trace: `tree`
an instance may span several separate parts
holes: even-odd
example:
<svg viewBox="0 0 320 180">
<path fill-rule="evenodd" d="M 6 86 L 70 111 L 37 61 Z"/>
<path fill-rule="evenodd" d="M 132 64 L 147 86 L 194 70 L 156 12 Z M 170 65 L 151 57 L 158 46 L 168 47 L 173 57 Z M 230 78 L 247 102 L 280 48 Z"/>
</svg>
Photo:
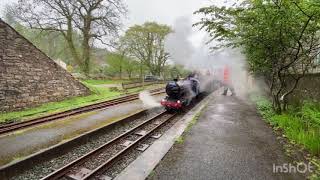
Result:
<svg viewBox="0 0 320 180">
<path fill-rule="evenodd" d="M 51 32 L 43 30 L 35 29 L 31 29 L 28 27 L 24 26 L 15 20 L 14 15 L 14 10 L 11 6 L 6 6 L 5 10 L 4 8 L 4 13 L 5 21 L 12 26 L 16 30 L 30 41 L 36 46 L 44 52 L 50 57 L 53 59 L 60 59 L 64 61 L 66 63 L 73 66 L 77 64 L 73 62 L 73 60 L 70 51 L 68 50 L 68 46 L 66 46 L 66 42 L 63 36 L 58 32 Z M 80 48 L 80 37 L 75 35 L 77 34 L 75 32 L 74 35 L 74 40 L 76 47 L 77 50 L 81 49 Z"/>
<path fill-rule="evenodd" d="M 236 6 L 230 7 L 223 7 L 213 6 L 200 9 L 196 14 L 201 14 L 205 16 L 199 23 L 195 24 L 206 30 L 214 40 L 220 41 L 221 45 L 213 48 L 230 47 L 241 48 L 246 56 L 250 70 L 254 73 L 265 76 L 269 86 L 275 110 L 279 113 L 286 110 L 288 103 L 287 97 L 293 93 L 298 84 L 299 80 L 310 70 L 314 63 L 315 57 L 320 53 L 320 37 L 318 33 L 320 22 L 320 10 L 318 1 L 308 1 L 306 0 L 294 1 L 250 0 Z"/>
<path fill-rule="evenodd" d="M 140 76 L 143 77 L 143 65 L 147 66 L 151 74 L 160 76 L 167 61 L 169 57 L 169 53 L 166 52 L 164 47 L 165 39 L 168 34 L 172 32 L 171 28 L 166 25 L 161 25 L 154 22 L 148 22 L 141 25 L 136 25 L 128 29 L 122 39 L 122 43 L 127 49 L 132 56 L 140 60 Z"/>
<path fill-rule="evenodd" d="M 125 62 L 124 61 L 125 57 L 118 53 L 110 53 L 109 55 L 108 53 L 106 60 L 107 58 L 108 69 L 109 73 L 113 74 L 117 74 L 120 79 L 122 79 L 122 75 L 124 70 L 123 70 L 124 68 L 123 67 Z"/>
<path fill-rule="evenodd" d="M 108 74 L 119 77 L 121 79 L 126 76 L 123 76 L 126 74 L 129 79 L 131 79 L 134 73 L 139 71 L 139 62 L 127 56 L 123 55 L 123 53 L 119 52 L 114 52 L 109 54 L 106 56 L 108 66 L 107 69 L 106 68 Z"/>
<path fill-rule="evenodd" d="M 172 66 L 170 70 L 171 78 L 181 78 L 186 77 L 192 72 L 189 70 L 185 69 L 185 67 L 181 65 L 175 65 L 173 66 Z"/>
<path fill-rule="evenodd" d="M 15 11 L 14 17 L 22 23 L 25 24 L 34 29 L 38 29 L 53 32 L 59 32 L 65 38 L 73 58 L 77 63 L 85 74 L 88 75 L 90 70 L 90 62 L 91 48 L 95 40 L 100 40 L 103 44 L 107 44 L 104 39 L 108 37 L 117 35 L 117 33 L 121 25 L 121 17 L 126 13 L 126 9 L 121 0 L 56 0 L 52 1 L 42 0 L 19 0 L 19 2 L 12 7 Z M 74 40 L 74 32 L 79 33 L 81 38 L 81 51 L 78 51 Z"/>
<path fill-rule="evenodd" d="M 131 79 L 132 78 L 134 73 L 139 72 L 139 62 L 131 58 L 128 58 L 128 57 L 124 59 L 124 63 L 123 66 L 124 70 L 127 74 L 129 79 Z"/>
</svg>

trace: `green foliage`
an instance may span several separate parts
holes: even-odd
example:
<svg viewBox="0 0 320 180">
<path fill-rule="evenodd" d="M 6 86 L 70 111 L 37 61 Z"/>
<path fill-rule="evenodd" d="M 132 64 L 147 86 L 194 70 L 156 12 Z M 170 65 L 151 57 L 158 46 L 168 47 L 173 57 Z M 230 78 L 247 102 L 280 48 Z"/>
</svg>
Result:
<svg viewBox="0 0 320 180">
<path fill-rule="evenodd" d="M 200 116 L 204 109 L 205 108 L 201 109 L 200 111 L 196 113 L 192 119 L 192 120 L 188 125 L 185 131 L 185 132 L 189 132 L 191 129 L 197 122 Z"/>
<path fill-rule="evenodd" d="M 291 110 L 286 113 L 279 115 L 275 113 L 270 102 L 266 98 L 260 97 L 253 97 L 252 99 L 257 105 L 258 109 L 266 121 L 276 128 L 280 128 L 288 139 L 293 141 L 298 144 L 302 145 L 314 155 L 320 155 L 320 123 L 319 125 L 320 117 L 319 115 L 320 111 L 320 105 L 312 103 L 307 103 L 299 110 Z"/>
<path fill-rule="evenodd" d="M 302 107 L 301 112 L 300 111 L 299 115 L 304 122 L 307 126 L 316 127 L 320 127 L 320 104 L 318 103 L 305 102 Z"/>
<path fill-rule="evenodd" d="M 121 39 L 121 45 L 128 51 L 130 55 L 136 58 L 140 61 L 140 65 L 144 65 L 148 67 L 149 72 L 153 75 L 160 76 L 163 71 L 163 69 L 166 64 L 170 54 L 166 52 L 164 47 L 165 39 L 172 31 L 171 27 L 153 22 L 147 22 L 142 25 L 135 25 L 129 28 Z"/>
<path fill-rule="evenodd" d="M 62 36 L 61 34 L 48 31 L 44 31 L 33 29 L 28 28 L 17 23 L 12 23 L 14 24 L 11 24 L 16 30 L 26 38 L 47 55 L 54 60 L 59 59 L 70 65 L 76 65 L 68 48 L 66 45 L 66 41 L 65 40 Z M 79 45 L 79 39 L 80 38 L 75 35 L 75 41 L 77 41 L 77 45 Z M 81 46 L 76 46 L 78 50 Z"/>
<path fill-rule="evenodd" d="M 180 144 L 184 143 L 185 137 L 186 135 L 197 122 L 205 108 L 206 108 L 208 103 L 194 115 L 192 119 L 188 124 L 182 135 L 175 139 L 175 142 L 179 144 Z"/>
<path fill-rule="evenodd" d="M 183 136 L 179 136 L 179 137 L 175 139 L 175 142 L 178 144 L 183 144 L 184 142 L 184 137 Z"/>
<path fill-rule="evenodd" d="M 256 102 L 258 110 L 259 110 L 261 114 L 264 118 L 265 119 L 269 119 L 275 115 L 275 113 L 272 107 L 272 105 L 269 100 L 260 96 L 252 96 L 251 99 L 255 102 Z"/>
<path fill-rule="evenodd" d="M 72 98 L 59 102 L 57 102 L 47 103 L 38 107 L 16 112 L 1 113 L 0 116 L 0 122 L 11 121 L 17 121 L 34 118 L 67 110 L 87 105 L 95 103 L 100 101 L 109 99 L 118 96 L 122 93 L 118 92 L 112 92 L 107 88 L 102 88 L 93 86 L 85 83 L 88 88 L 92 91 L 92 95 L 91 95 L 84 97 L 78 97 Z"/>
<path fill-rule="evenodd" d="M 130 79 L 131 79 L 133 75 L 137 74 L 139 71 L 139 62 L 138 62 L 133 59 L 128 57 L 123 54 L 116 52 L 112 53 L 109 53 L 106 58 L 107 66 L 105 69 L 105 73 L 110 76 L 115 77 L 117 77 L 121 79 L 125 76 L 124 75 Z"/>
<path fill-rule="evenodd" d="M 148 176 L 147 179 L 153 179 L 153 177 L 154 177 L 156 173 L 155 170 L 152 170 Z"/>
<path fill-rule="evenodd" d="M 108 74 L 108 75 L 112 75 L 122 78 L 123 68 L 124 60 L 124 56 L 120 55 L 122 54 L 115 53 L 111 53 L 107 55 L 107 58 L 106 56 L 108 66 L 107 66 L 106 70 Z"/>
<path fill-rule="evenodd" d="M 67 71 L 70 73 L 72 73 L 74 69 L 73 68 L 71 65 L 67 65 Z"/>
<path fill-rule="evenodd" d="M 175 78 L 179 77 L 177 78 L 181 78 L 185 77 L 191 73 L 191 72 L 183 67 L 184 66 L 178 65 L 173 65 L 175 66 L 170 66 L 169 69 L 170 74 L 171 78 L 171 79 Z"/>
<path fill-rule="evenodd" d="M 64 37 L 60 33 L 43 30 L 31 29 L 20 24 L 13 20 L 8 19 L 7 21 L 21 34 L 47 55 L 54 60 L 60 59 L 67 64 L 67 71 L 71 73 L 78 72 L 83 73 L 81 69 L 77 63 L 72 56 L 68 46 L 65 44 L 67 43 Z M 94 48 L 91 55 L 94 62 L 89 62 L 92 69 L 90 72 L 93 76 L 95 76 L 103 73 L 104 70 L 101 65 L 105 61 L 99 62 L 100 59 L 107 54 L 106 50 L 97 48 Z M 76 51 L 81 53 L 81 36 L 74 32 L 73 35 L 73 40 L 75 44 Z"/>
<path fill-rule="evenodd" d="M 320 41 L 319 31 L 320 23 L 320 7 L 319 1 L 310 0 L 277 1 L 265 0 L 248 0 L 238 5 L 227 7 L 213 6 L 202 8 L 195 14 L 201 14 L 205 17 L 199 23 L 195 24 L 206 30 L 214 40 L 221 42 L 218 46 L 213 48 L 230 47 L 241 48 L 246 56 L 250 70 L 255 74 L 266 76 L 270 87 L 270 94 L 272 95 L 274 108 L 280 113 L 287 107 L 287 98 L 295 89 L 298 82 L 313 65 L 320 49 L 319 41 Z M 284 98 L 284 102 L 279 100 Z"/>
<path fill-rule="evenodd" d="M 107 79 L 103 80 L 99 80 L 89 79 L 87 80 L 81 81 L 90 85 L 96 85 L 111 84 L 120 84 L 125 82 L 129 82 L 129 80 L 109 80 Z"/>
<path fill-rule="evenodd" d="M 318 155 L 320 154 L 320 127 L 310 127 L 306 124 L 299 118 L 293 114 L 285 114 L 281 115 L 276 115 L 271 118 L 270 121 L 273 125 L 281 128 L 288 139 L 293 140 L 299 144 L 301 144 L 307 149 L 313 153 L 313 154 Z"/>
<path fill-rule="evenodd" d="M 126 74 L 129 79 L 133 78 L 135 75 L 139 74 L 140 66 L 141 66 L 139 62 L 136 60 L 129 58 L 125 58 L 124 61 L 123 67 Z M 144 66 L 142 66 L 142 69 L 146 69 L 146 67 Z"/>
<path fill-rule="evenodd" d="M 33 29 L 38 29 L 42 31 L 58 34 L 65 40 L 65 44 L 68 49 L 74 61 L 82 72 L 87 76 L 89 76 L 92 63 L 92 53 L 94 41 L 99 41 L 106 45 L 106 39 L 111 40 L 111 37 L 116 37 L 121 26 L 121 22 L 123 15 L 125 15 L 127 11 L 124 3 L 120 0 L 110 0 L 88 1 L 77 0 L 73 1 L 58 0 L 54 1 L 40 0 L 20 0 L 19 2 L 13 3 L 7 7 L 8 17 L 14 18 L 18 22 Z M 74 34 L 79 35 L 78 39 L 74 38 Z M 76 42 L 80 39 L 81 43 Z M 51 41 L 47 41 L 48 42 L 51 46 Z M 80 51 L 76 48 L 81 47 Z"/>
<path fill-rule="evenodd" d="M 69 65 L 68 71 L 73 73 L 74 69 L 71 67 L 73 66 L 77 67 L 77 63 L 75 62 L 69 49 L 66 41 L 62 34 L 58 32 L 54 32 L 47 30 L 32 29 L 25 26 L 17 22 L 12 13 L 13 10 L 5 9 L 4 13 L 5 15 L 5 21 L 11 25 L 14 29 L 31 42 L 38 48 L 51 58 L 55 60 L 59 59 Z M 73 38 L 75 43 L 75 47 L 77 51 L 81 51 L 81 37 L 74 31 Z"/>
<path fill-rule="evenodd" d="M 119 92 L 120 91 L 118 87 L 110 87 L 110 91 L 113 92 Z"/>
<path fill-rule="evenodd" d="M 90 82 L 94 83 L 98 83 L 98 81 L 95 82 L 94 80 L 90 81 L 89 79 L 89 83 L 83 82 L 87 87 L 91 90 L 92 94 L 88 96 L 82 97 L 77 97 L 71 98 L 58 102 L 53 102 L 44 104 L 38 107 L 28 109 L 20 111 L 12 112 L 0 113 L 0 122 L 17 121 L 22 121 L 31 119 L 43 116 L 60 112 L 80 107 L 96 103 L 107 100 L 129 93 L 135 93 L 144 90 L 144 88 L 135 88 L 128 91 L 112 91 L 108 88 L 101 87 L 90 84 Z M 159 87 L 157 86 L 152 86 L 148 88 Z M 107 82 L 112 82 L 110 81 L 104 81 Z"/>
</svg>

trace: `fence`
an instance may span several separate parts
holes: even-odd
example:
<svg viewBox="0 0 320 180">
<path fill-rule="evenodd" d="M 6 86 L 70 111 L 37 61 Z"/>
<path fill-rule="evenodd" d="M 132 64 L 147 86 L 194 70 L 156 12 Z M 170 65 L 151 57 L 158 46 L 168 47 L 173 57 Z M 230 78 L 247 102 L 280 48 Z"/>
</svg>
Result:
<svg viewBox="0 0 320 180">
<path fill-rule="evenodd" d="M 132 82 L 126 83 L 122 83 L 122 88 L 125 89 L 130 89 L 138 87 L 147 86 L 157 84 L 162 84 L 166 82 L 167 81 L 160 80 L 158 81 L 148 81 L 140 82 L 142 81 Z"/>
</svg>

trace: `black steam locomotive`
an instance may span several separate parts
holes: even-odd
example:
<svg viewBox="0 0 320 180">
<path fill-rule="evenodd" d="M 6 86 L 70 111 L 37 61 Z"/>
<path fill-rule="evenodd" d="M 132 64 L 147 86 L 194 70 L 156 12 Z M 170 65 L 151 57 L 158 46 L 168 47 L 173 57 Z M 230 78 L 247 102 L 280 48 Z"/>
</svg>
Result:
<svg viewBox="0 0 320 180">
<path fill-rule="evenodd" d="M 176 79 L 173 81 L 167 83 L 166 88 L 166 92 L 167 96 L 161 101 L 161 105 L 165 107 L 168 110 L 178 110 L 189 105 L 200 93 L 200 83 L 198 79 L 193 76 L 189 76 L 185 79 L 179 81 Z"/>
</svg>

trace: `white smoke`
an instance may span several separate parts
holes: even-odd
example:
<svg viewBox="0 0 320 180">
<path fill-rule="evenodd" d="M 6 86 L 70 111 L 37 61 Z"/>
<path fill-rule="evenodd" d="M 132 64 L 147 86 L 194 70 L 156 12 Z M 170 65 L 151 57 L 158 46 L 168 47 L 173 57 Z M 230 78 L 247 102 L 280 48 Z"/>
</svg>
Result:
<svg viewBox="0 0 320 180">
<path fill-rule="evenodd" d="M 202 39 L 198 45 L 193 44 L 190 39 L 194 36 L 193 32 L 199 30 L 196 28 L 192 28 L 192 24 L 191 18 L 187 17 L 182 17 L 177 19 L 173 26 L 174 33 L 169 36 L 166 42 L 166 50 L 170 53 L 171 61 L 175 64 L 179 64 L 190 70 L 195 71 L 201 72 L 203 74 L 210 73 L 208 74 L 214 75 L 214 79 L 223 80 L 223 70 L 225 66 L 228 66 L 230 70 L 230 75 L 237 94 L 244 92 L 247 92 L 249 85 L 248 87 L 249 76 L 247 72 L 246 59 L 242 54 L 240 49 L 227 48 L 214 51 L 210 49 L 211 44 L 208 45 L 207 42 L 211 38 L 207 36 L 203 36 Z M 201 80 L 201 89 L 205 89 L 206 87 L 213 80 L 205 77 Z"/>
<path fill-rule="evenodd" d="M 143 102 L 143 106 L 146 108 L 150 108 L 159 107 L 162 105 L 160 103 L 156 101 L 156 99 L 152 96 L 151 95 L 149 91 L 143 91 L 139 93 L 139 99 Z"/>
<path fill-rule="evenodd" d="M 188 100 L 190 102 L 196 95 L 194 91 L 192 89 L 192 85 L 190 81 L 189 81 L 181 80 L 183 81 L 178 81 L 178 85 L 181 87 L 183 87 L 186 94 L 185 93 L 184 98 Z"/>
<path fill-rule="evenodd" d="M 169 34 L 166 40 L 165 47 L 166 51 L 170 52 L 171 60 L 177 64 L 183 65 L 187 65 L 186 63 L 190 62 L 190 60 L 194 52 L 195 46 L 194 48 L 190 40 L 190 36 L 193 34 L 192 27 L 192 23 L 190 18 L 186 17 L 181 17 L 176 20 L 174 25 L 173 27 L 174 33 Z"/>
</svg>

